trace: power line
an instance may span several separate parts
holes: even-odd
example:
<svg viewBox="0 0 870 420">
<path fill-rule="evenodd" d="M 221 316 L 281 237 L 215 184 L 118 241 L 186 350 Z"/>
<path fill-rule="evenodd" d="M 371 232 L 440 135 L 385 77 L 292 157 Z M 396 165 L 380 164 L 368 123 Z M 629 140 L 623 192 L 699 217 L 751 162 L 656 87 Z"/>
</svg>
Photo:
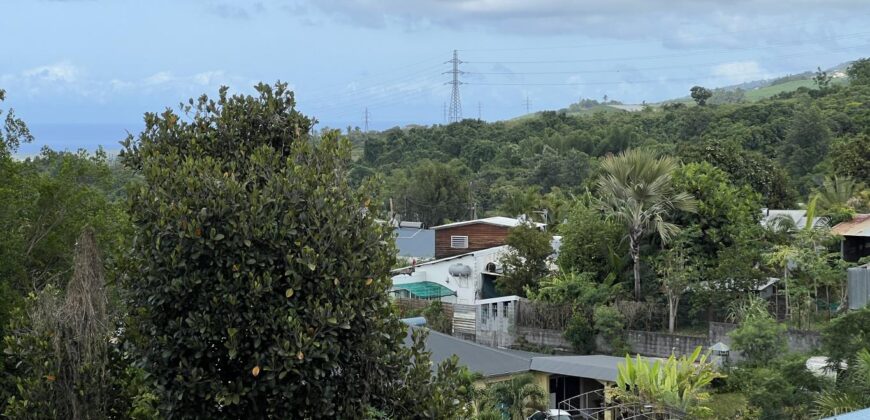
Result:
<svg viewBox="0 0 870 420">
<path fill-rule="evenodd" d="M 689 56 L 723 53 L 728 53 L 739 51 L 766 49 L 775 47 L 792 46 L 798 46 L 792 43 L 780 43 L 778 44 L 769 44 L 762 46 L 722 49 L 724 48 L 716 48 L 685 53 L 667 54 L 661 54 L 642 56 L 632 56 L 600 58 L 562 60 L 489 60 L 479 61 L 475 60 L 465 61 L 465 63 L 492 64 L 548 64 L 571 63 L 596 62 L 605 61 L 617 61 L 651 59 L 679 58 Z M 824 41 L 842 39 L 850 39 L 870 35 L 867 31 L 817 39 L 814 41 Z"/>
<path fill-rule="evenodd" d="M 452 63 L 452 70 L 449 72 L 452 76 L 452 81 L 447 83 L 452 84 L 451 101 L 449 111 L 449 122 L 452 123 L 458 122 L 462 120 L 462 111 L 459 87 L 462 83 L 459 79 L 459 75 L 463 72 L 459 69 L 459 65 L 463 62 L 458 58 L 458 50 L 453 50 L 453 58 L 445 63 Z"/>
</svg>

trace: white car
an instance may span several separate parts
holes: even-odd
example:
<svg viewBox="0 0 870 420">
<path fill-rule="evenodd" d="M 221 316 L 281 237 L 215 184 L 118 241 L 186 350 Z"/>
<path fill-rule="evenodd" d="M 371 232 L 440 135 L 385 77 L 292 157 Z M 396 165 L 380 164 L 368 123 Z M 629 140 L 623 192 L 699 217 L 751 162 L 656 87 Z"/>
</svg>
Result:
<svg viewBox="0 0 870 420">
<path fill-rule="evenodd" d="M 567 411 L 558 409 L 549 409 L 546 413 L 538 411 L 531 415 L 527 420 L 572 420 L 571 415 Z"/>
</svg>

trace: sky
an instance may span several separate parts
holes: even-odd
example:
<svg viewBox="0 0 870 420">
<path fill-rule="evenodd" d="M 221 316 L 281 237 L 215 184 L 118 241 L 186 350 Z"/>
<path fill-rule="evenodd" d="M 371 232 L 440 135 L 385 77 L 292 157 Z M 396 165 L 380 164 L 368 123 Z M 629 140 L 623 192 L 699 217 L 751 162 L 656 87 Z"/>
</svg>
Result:
<svg viewBox="0 0 870 420">
<path fill-rule="evenodd" d="M 257 82 L 286 81 L 295 91 L 299 110 L 319 120 L 318 127 L 364 126 L 367 108 L 370 129 L 444 122 L 444 107 L 451 101 L 450 60 L 458 49 L 462 116 L 490 121 L 512 118 L 527 112 L 563 108 L 581 98 L 614 99 L 627 103 L 654 102 L 686 95 L 692 85 L 715 87 L 829 67 L 870 54 L 870 0 L 395 0 L 272 0 L 250 1 L 200 0 L 0 0 L 0 88 L 8 91 L 2 109 L 11 108 L 30 125 L 37 141 L 20 149 L 31 154 L 45 144 L 56 149 L 96 148 L 118 149 L 117 140 L 140 129 L 144 112 L 158 112 L 203 94 L 215 95 L 222 84 L 237 93 L 250 93 Z"/>
</svg>

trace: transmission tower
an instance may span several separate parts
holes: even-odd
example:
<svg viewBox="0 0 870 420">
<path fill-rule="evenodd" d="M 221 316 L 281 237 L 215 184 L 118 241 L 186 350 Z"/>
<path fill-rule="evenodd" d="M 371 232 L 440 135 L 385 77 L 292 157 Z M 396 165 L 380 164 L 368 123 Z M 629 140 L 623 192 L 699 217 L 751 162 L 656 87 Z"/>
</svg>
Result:
<svg viewBox="0 0 870 420">
<path fill-rule="evenodd" d="M 364 132 L 368 132 L 369 130 L 369 119 L 370 115 L 367 107 L 365 108 L 364 117 Z"/>
<path fill-rule="evenodd" d="M 530 113 L 530 107 L 531 103 L 529 98 L 527 94 L 524 104 L 525 102 L 526 112 L 527 114 Z"/>
<path fill-rule="evenodd" d="M 458 50 L 453 50 L 453 59 L 446 62 L 452 64 L 452 70 L 443 74 L 452 74 L 452 81 L 445 83 L 452 85 L 451 102 L 449 108 L 448 122 L 451 123 L 462 121 L 462 110 L 459 87 L 463 83 L 459 80 L 459 76 L 464 73 L 459 70 L 459 66 L 462 62 L 458 57 Z"/>
<path fill-rule="evenodd" d="M 481 102 L 478 102 L 478 120 L 481 121 L 482 121 L 482 106 Z"/>
<path fill-rule="evenodd" d="M 447 122 L 447 105 L 445 101 L 442 105 L 442 121 L 445 125 Z"/>
</svg>

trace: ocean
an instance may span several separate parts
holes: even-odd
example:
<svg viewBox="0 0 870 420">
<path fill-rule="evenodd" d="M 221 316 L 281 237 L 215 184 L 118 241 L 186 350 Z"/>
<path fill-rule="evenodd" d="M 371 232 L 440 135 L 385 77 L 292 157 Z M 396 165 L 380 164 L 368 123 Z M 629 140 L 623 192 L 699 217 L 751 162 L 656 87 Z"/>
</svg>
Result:
<svg viewBox="0 0 870 420">
<path fill-rule="evenodd" d="M 32 143 L 22 144 L 16 154 L 19 158 L 39 154 L 40 150 L 45 146 L 58 151 L 74 151 L 82 149 L 92 152 L 101 146 L 110 154 L 115 154 L 121 150 L 120 142 L 127 136 L 128 132 L 135 136 L 145 127 L 143 122 L 137 123 L 78 123 L 74 124 L 56 123 L 33 123 L 27 125 L 35 139 Z"/>
</svg>

